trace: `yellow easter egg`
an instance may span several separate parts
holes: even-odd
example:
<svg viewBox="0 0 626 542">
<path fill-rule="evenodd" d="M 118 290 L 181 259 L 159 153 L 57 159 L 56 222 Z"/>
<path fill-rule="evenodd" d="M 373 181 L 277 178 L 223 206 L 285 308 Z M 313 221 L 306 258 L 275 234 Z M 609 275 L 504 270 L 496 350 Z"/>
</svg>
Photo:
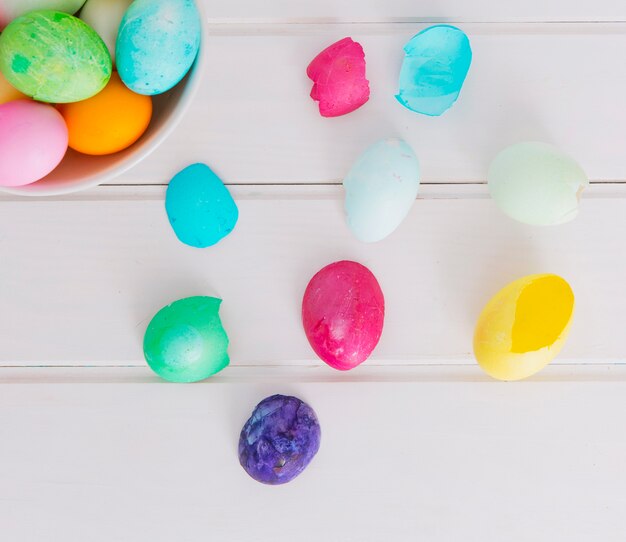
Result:
<svg viewBox="0 0 626 542">
<path fill-rule="evenodd" d="M 571 325 L 575 304 L 573 291 L 566 280 L 550 273 L 523 277 L 511 283 L 498 292 L 487 304 L 479 317 L 474 336 L 474 354 L 481 367 L 493 378 L 506 381 L 521 380 L 538 372 L 553 360 L 563 347 Z"/>
<path fill-rule="evenodd" d="M 12 101 L 22 99 L 28 98 L 9 83 L 0 71 L 0 104 L 6 103 Z"/>
</svg>

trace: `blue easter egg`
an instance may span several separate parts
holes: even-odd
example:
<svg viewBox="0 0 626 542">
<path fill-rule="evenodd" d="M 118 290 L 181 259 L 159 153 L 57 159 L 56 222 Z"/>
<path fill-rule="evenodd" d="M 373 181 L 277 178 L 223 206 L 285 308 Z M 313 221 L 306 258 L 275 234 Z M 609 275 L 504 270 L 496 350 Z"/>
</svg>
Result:
<svg viewBox="0 0 626 542">
<path fill-rule="evenodd" d="M 120 26 L 116 43 L 116 65 L 121 78 L 128 88 L 140 94 L 153 95 L 160 94 L 172 88 L 187 74 L 195 59 L 200 48 L 201 27 L 200 16 L 193 0 L 135 0 L 125 13 Z"/>
<path fill-rule="evenodd" d="M 404 46 L 405 56 L 401 70 L 399 82 L 399 92 L 396 98 L 403 106 L 415 112 L 431 116 L 439 116 L 449 109 L 458 98 L 472 61 L 472 52 L 469 39 L 465 33 L 456 27 L 448 25 L 434 25 L 417 34 Z"/>
<path fill-rule="evenodd" d="M 419 163 L 414 151 L 405 141 L 393 138 L 381 141 L 373 145 L 361 155 L 343 181 L 345 192 L 345 208 L 348 225 L 356 237 L 363 242 L 378 242 L 395 231 L 408 214 L 415 200 L 419 189 Z"/>
<path fill-rule="evenodd" d="M 205 248 L 216 244 L 233 230 L 238 220 L 238 209 L 230 193 L 218 176 L 206 164 L 194 164 L 184 169 L 172 178 L 169 184 L 166 194 L 165 206 L 170 223 L 178 239 L 185 244 L 198 248 Z"/>
</svg>

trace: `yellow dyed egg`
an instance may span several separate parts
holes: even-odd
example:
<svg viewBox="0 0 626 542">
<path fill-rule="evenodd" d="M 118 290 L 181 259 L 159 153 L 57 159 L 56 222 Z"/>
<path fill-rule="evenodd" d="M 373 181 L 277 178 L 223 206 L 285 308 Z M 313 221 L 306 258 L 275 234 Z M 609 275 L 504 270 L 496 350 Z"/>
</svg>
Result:
<svg viewBox="0 0 626 542">
<path fill-rule="evenodd" d="M 493 378 L 506 381 L 521 380 L 538 372 L 556 357 L 564 345 L 572 320 L 574 309 L 574 294 L 569 284 L 561 277 L 549 273 L 524 277 L 511 283 L 498 292 L 487 304 L 479 317 L 474 336 L 474 352 L 479 365 Z"/>
<path fill-rule="evenodd" d="M 0 104 L 21 99 L 26 99 L 27 97 L 19 91 L 12 86 L 0 72 Z"/>
</svg>

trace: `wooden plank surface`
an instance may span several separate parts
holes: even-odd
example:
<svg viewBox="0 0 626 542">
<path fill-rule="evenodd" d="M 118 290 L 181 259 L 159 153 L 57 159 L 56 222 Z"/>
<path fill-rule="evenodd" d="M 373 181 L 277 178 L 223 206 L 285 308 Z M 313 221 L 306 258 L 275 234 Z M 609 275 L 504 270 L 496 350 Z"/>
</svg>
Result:
<svg viewBox="0 0 626 542">
<path fill-rule="evenodd" d="M 626 69 L 620 59 L 626 58 L 626 24 L 586 25 L 499 25 L 463 24 L 471 39 L 475 58 L 459 102 L 441 118 L 430 118 L 407 111 L 395 99 L 404 43 L 425 25 L 418 24 L 243 26 L 214 26 L 205 50 L 202 88 L 181 124 L 160 150 L 114 183 L 166 183 L 177 170 L 196 160 L 212 163 L 229 183 L 320 183 L 340 181 L 364 148 L 384 137 L 401 136 L 412 145 L 421 161 L 423 181 L 447 183 L 485 180 L 488 163 L 504 146 L 524 140 L 542 140 L 556 144 L 579 160 L 592 180 L 626 180 L 626 163 L 615 149 L 626 148 L 626 108 L 619 106 L 626 92 Z M 365 46 L 372 91 L 371 101 L 352 115 L 334 119 L 322 119 L 309 95 L 312 84 L 305 74 L 306 65 L 322 48 L 349 34 Z"/>
<path fill-rule="evenodd" d="M 587 2 L 462 0 L 204 1 L 209 24 L 202 88 L 181 125 L 155 154 L 111 185 L 66 198 L 34 199 L 0 196 L 0 534 L 12 542 L 136 542 L 141 541 L 328 542 L 622 541 L 626 538 L 623 410 L 626 393 L 626 336 L 621 330 L 625 302 L 626 149 L 626 67 L 626 4 L 621 0 Z M 577 296 L 577 312 L 568 344 L 557 362 L 525 383 L 492 382 L 471 359 L 473 323 L 483 304 L 500 286 L 521 275 L 546 271 L 560 273 L 570 281 Z M 315 361 L 299 324 L 300 297 L 310 276 L 326 263 L 346 257 L 366 263 L 379 278 L 387 300 L 386 327 L 379 347 L 367 364 L 345 375 Z M 526 138 L 553 142 L 577 158 L 595 183 L 584 196 L 580 216 L 569 225 L 538 230 L 517 224 L 498 213 L 483 184 L 488 163 L 500 148 Z M 387 136 L 405 137 L 417 150 L 426 184 L 405 224 L 387 241 L 372 246 L 356 242 L 344 224 L 340 181 L 358 154 L 370 143 Z M 222 317 L 231 338 L 231 366 L 213 379 L 195 386 L 163 383 L 145 367 L 140 346 L 145 327 L 156 310 L 174 299 L 199 293 L 223 296 Z M 293 393 L 313 404 L 323 425 L 322 450 L 305 474 L 289 486 L 270 488 L 252 482 L 237 464 L 236 447 L 239 430 L 255 404 L 269 393 Z M 394 99 L 403 43 L 433 20 L 457 22 L 471 36 L 475 61 L 458 104 L 441 119 L 426 119 L 402 109 Z M 235 232 L 213 249 L 199 251 L 181 245 L 173 236 L 163 209 L 164 186 L 176 171 L 194 161 L 206 161 L 229 183 L 242 214 Z M 307 62 L 326 45 L 349 34 L 365 46 L 373 95 L 366 107 L 343 119 L 321 119 L 308 95 Z"/>
<path fill-rule="evenodd" d="M 596 381 L 587 369 L 586 379 L 572 378 L 568 369 L 553 367 L 533 382 L 505 384 L 486 381 L 476 370 L 450 376 L 422 367 L 396 381 L 347 382 L 332 384 L 293 376 L 287 381 L 222 382 L 222 377 L 199 385 L 170 385 L 128 368 L 126 382 L 119 378 L 120 369 L 90 375 L 94 368 L 56 375 L 44 370 L 13 370 L 0 387 L 0 525 L 8 540 L 19 542 L 70 540 L 96 542 L 179 541 L 316 542 L 322 538 L 339 542 L 415 541 L 554 540 L 622 542 L 626 533 L 623 460 L 626 450 L 623 426 L 626 367 L 610 367 L 611 380 Z M 270 393 L 296 394 L 315 407 L 322 426 L 322 446 L 308 470 L 288 486 L 270 487 L 253 482 L 238 465 L 236 448 L 240 429 L 256 403 Z"/>
<path fill-rule="evenodd" d="M 184 246 L 173 235 L 163 207 L 163 188 L 101 188 L 84 196 L 34 201 L 5 197 L 0 215 L 0 251 L 4 256 L 0 269 L 0 364 L 9 365 L 143 364 L 141 345 L 143 333 L 152 315 L 163 305 L 182 297 L 209 293 L 223 297 L 222 315 L 230 336 L 233 365 L 311 364 L 314 358 L 302 331 L 299 314 L 301 297 L 309 279 L 319 268 L 338 259 L 353 259 L 368 265 L 378 277 L 387 299 L 386 331 L 371 363 L 473 363 L 471 352 L 473 325 L 483 305 L 501 286 L 523 275 L 542 272 L 560 273 L 571 282 L 577 297 L 578 308 L 570 340 L 561 358 L 563 362 L 620 361 L 626 351 L 626 337 L 621 331 L 622 300 L 626 298 L 626 283 L 623 279 L 625 241 L 618 234 L 626 225 L 626 189 L 620 185 L 596 186 L 589 190 L 578 219 L 561 227 L 538 229 L 518 224 L 505 217 L 486 196 L 486 187 L 426 187 L 403 226 L 384 242 L 370 245 L 356 241 L 345 224 L 339 187 L 234 188 L 241 218 L 234 232 L 216 247 L 200 250 Z"/>
</svg>

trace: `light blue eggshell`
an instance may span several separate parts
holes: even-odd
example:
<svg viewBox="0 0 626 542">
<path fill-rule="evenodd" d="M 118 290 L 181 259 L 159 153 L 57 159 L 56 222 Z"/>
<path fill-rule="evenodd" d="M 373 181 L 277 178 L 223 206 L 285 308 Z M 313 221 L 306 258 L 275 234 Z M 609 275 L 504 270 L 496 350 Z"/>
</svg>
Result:
<svg viewBox="0 0 626 542">
<path fill-rule="evenodd" d="M 399 92 L 396 98 L 403 106 L 415 112 L 431 116 L 439 116 L 449 109 L 457 100 L 471 64 L 472 52 L 469 39 L 465 33 L 456 27 L 448 25 L 434 25 L 417 34 L 404 46 L 405 56 L 401 70 L 399 82 Z"/>
<path fill-rule="evenodd" d="M 122 80 L 130 89 L 140 94 L 153 95 L 160 94 L 172 88 L 187 74 L 197 55 L 200 46 L 201 28 L 200 15 L 193 0 L 135 0 L 126 11 L 121 23 L 116 44 L 116 61 L 117 69 Z"/>
<path fill-rule="evenodd" d="M 205 248 L 216 244 L 233 230 L 238 220 L 238 209 L 230 193 L 218 176 L 206 164 L 194 164 L 184 169 L 172 178 L 169 184 L 166 194 L 165 206 L 170 223 L 178 239 L 185 244 L 198 248 Z"/>
<path fill-rule="evenodd" d="M 413 150 L 405 141 L 398 139 L 386 139 L 373 145 L 362 154 L 343 181 L 345 192 L 345 208 L 348 226 L 359 240 L 366 242 L 378 242 L 394 232 L 408 214 L 416 198 L 419 188 L 419 162 Z"/>
</svg>

